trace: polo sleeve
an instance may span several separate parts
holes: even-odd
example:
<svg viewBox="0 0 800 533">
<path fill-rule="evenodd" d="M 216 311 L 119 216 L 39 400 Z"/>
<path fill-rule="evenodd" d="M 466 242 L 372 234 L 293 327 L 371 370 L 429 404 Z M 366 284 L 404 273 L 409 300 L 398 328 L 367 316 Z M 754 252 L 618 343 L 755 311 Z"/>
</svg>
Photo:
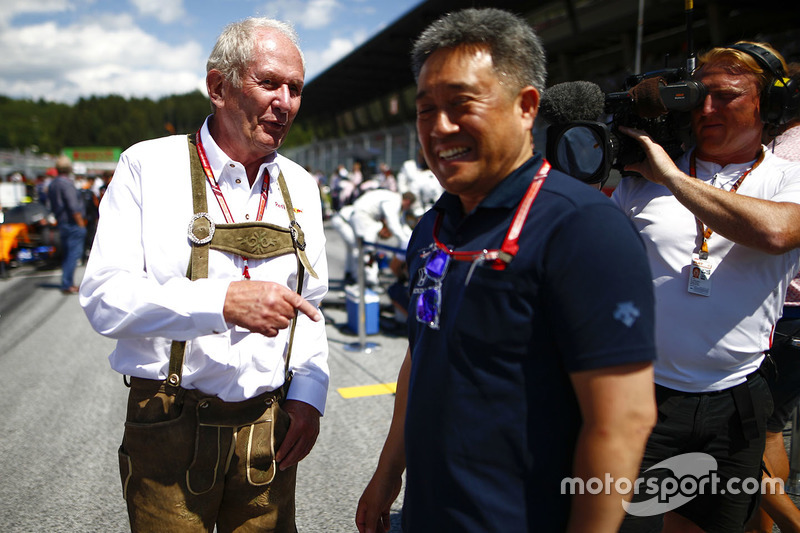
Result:
<svg viewBox="0 0 800 533">
<path fill-rule="evenodd" d="M 644 246 L 630 221 L 610 202 L 588 206 L 565 217 L 550 240 L 544 260 L 545 264 L 548 317 L 567 371 L 574 372 L 655 359 L 654 322 L 654 300 L 651 274 Z"/>
</svg>

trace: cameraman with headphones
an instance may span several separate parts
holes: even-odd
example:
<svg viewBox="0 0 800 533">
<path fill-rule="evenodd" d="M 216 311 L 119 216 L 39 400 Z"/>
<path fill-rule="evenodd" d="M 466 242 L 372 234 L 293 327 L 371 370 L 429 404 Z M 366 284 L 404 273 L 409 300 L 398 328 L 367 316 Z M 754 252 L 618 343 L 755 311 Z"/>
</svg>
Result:
<svg viewBox="0 0 800 533">
<path fill-rule="evenodd" d="M 781 314 L 787 287 L 800 265 L 800 165 L 782 160 L 761 146 L 761 137 L 765 124 L 780 124 L 788 120 L 797 104 L 798 88 L 784 76 L 786 66 L 782 57 L 768 44 L 740 42 L 730 47 L 717 47 L 700 56 L 694 77 L 709 90 L 701 106 L 690 113 L 695 146 L 675 162 L 644 132 L 624 127 L 620 130 L 638 140 L 647 154 L 646 160 L 625 167 L 645 177 L 624 179 L 611 197 L 636 225 L 648 251 L 656 296 L 656 340 L 659 357 L 655 364 L 656 397 L 660 416 L 646 447 L 640 473 L 645 482 L 634 497 L 621 531 L 681 531 L 740 532 L 757 505 L 757 491 L 745 490 L 749 479 L 761 480 L 760 466 L 765 440 L 765 423 L 773 408 L 770 390 L 759 371 L 769 348 L 772 329 Z M 713 484 L 700 485 L 683 505 L 643 488 L 659 487 L 667 477 L 680 477 L 680 472 L 707 472 Z M 668 458 L 675 468 L 647 470 Z"/>
</svg>

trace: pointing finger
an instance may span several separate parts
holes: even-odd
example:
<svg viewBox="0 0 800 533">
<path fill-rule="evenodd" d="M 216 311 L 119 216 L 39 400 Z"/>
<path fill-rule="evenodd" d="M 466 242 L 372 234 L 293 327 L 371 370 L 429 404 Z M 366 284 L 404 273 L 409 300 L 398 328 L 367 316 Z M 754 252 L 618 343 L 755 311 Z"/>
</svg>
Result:
<svg viewBox="0 0 800 533">
<path fill-rule="evenodd" d="M 296 293 L 292 293 L 294 297 L 289 301 L 295 309 L 304 313 L 312 320 L 316 322 L 320 320 L 321 316 L 316 306 L 315 306 Z"/>
</svg>

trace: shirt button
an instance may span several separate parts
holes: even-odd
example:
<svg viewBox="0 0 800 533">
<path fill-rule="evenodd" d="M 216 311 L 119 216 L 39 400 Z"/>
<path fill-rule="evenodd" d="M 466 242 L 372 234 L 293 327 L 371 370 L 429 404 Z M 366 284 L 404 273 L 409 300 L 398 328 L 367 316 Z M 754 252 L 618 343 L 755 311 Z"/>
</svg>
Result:
<svg viewBox="0 0 800 533">
<path fill-rule="evenodd" d="M 235 165 L 232 163 L 229 164 L 230 168 L 235 168 Z"/>
<path fill-rule="evenodd" d="M 246 220 L 249 220 L 250 216 L 249 218 L 249 214 L 246 214 L 245 216 Z"/>
<path fill-rule="evenodd" d="M 241 183 L 241 179 L 237 179 L 236 178 L 235 183 L 239 184 Z"/>
</svg>

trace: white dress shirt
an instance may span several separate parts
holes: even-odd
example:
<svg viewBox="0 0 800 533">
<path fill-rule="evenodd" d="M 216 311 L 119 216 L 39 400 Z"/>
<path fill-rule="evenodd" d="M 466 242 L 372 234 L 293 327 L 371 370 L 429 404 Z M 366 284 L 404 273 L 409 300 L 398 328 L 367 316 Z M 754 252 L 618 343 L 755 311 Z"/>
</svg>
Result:
<svg viewBox="0 0 800 533">
<path fill-rule="evenodd" d="M 81 288 L 80 301 L 93 327 L 100 333 L 119 340 L 109 359 L 113 369 L 126 375 L 163 381 L 167 375 L 172 340 L 187 340 L 182 386 L 218 396 L 225 401 L 241 401 L 280 387 L 284 381 L 284 357 L 288 346 L 289 328 L 272 338 L 227 325 L 222 313 L 229 283 L 242 279 L 243 261 L 240 256 L 213 250 L 209 252 L 208 278 L 191 281 L 185 276 L 192 249 L 186 234 L 193 214 L 187 136 L 180 135 L 141 142 L 123 152 L 109 188 L 101 203 L 99 226 Z M 243 165 L 227 157 L 209 134 L 207 118 L 200 135 L 212 170 L 236 223 L 256 220 L 265 168 L 269 178 L 269 193 L 263 221 L 288 228 L 289 219 L 277 179 L 281 171 L 289 189 L 296 219 L 305 234 L 307 257 L 320 279 L 315 279 L 305 273 L 302 296 L 317 307 L 326 293 L 328 276 L 319 192 L 313 178 L 297 164 L 275 153 L 262 164 L 257 181 L 250 187 Z M 324 321 L 314 322 L 300 312 L 290 360 L 294 376 L 287 398 L 305 401 L 323 413 L 329 378 L 327 362 L 328 349 Z M 294 253 L 264 260 L 248 260 L 251 280 L 272 281 L 296 290 L 297 262 Z M 207 210 L 216 223 L 226 223 L 222 211 L 206 179 Z"/>
</svg>

